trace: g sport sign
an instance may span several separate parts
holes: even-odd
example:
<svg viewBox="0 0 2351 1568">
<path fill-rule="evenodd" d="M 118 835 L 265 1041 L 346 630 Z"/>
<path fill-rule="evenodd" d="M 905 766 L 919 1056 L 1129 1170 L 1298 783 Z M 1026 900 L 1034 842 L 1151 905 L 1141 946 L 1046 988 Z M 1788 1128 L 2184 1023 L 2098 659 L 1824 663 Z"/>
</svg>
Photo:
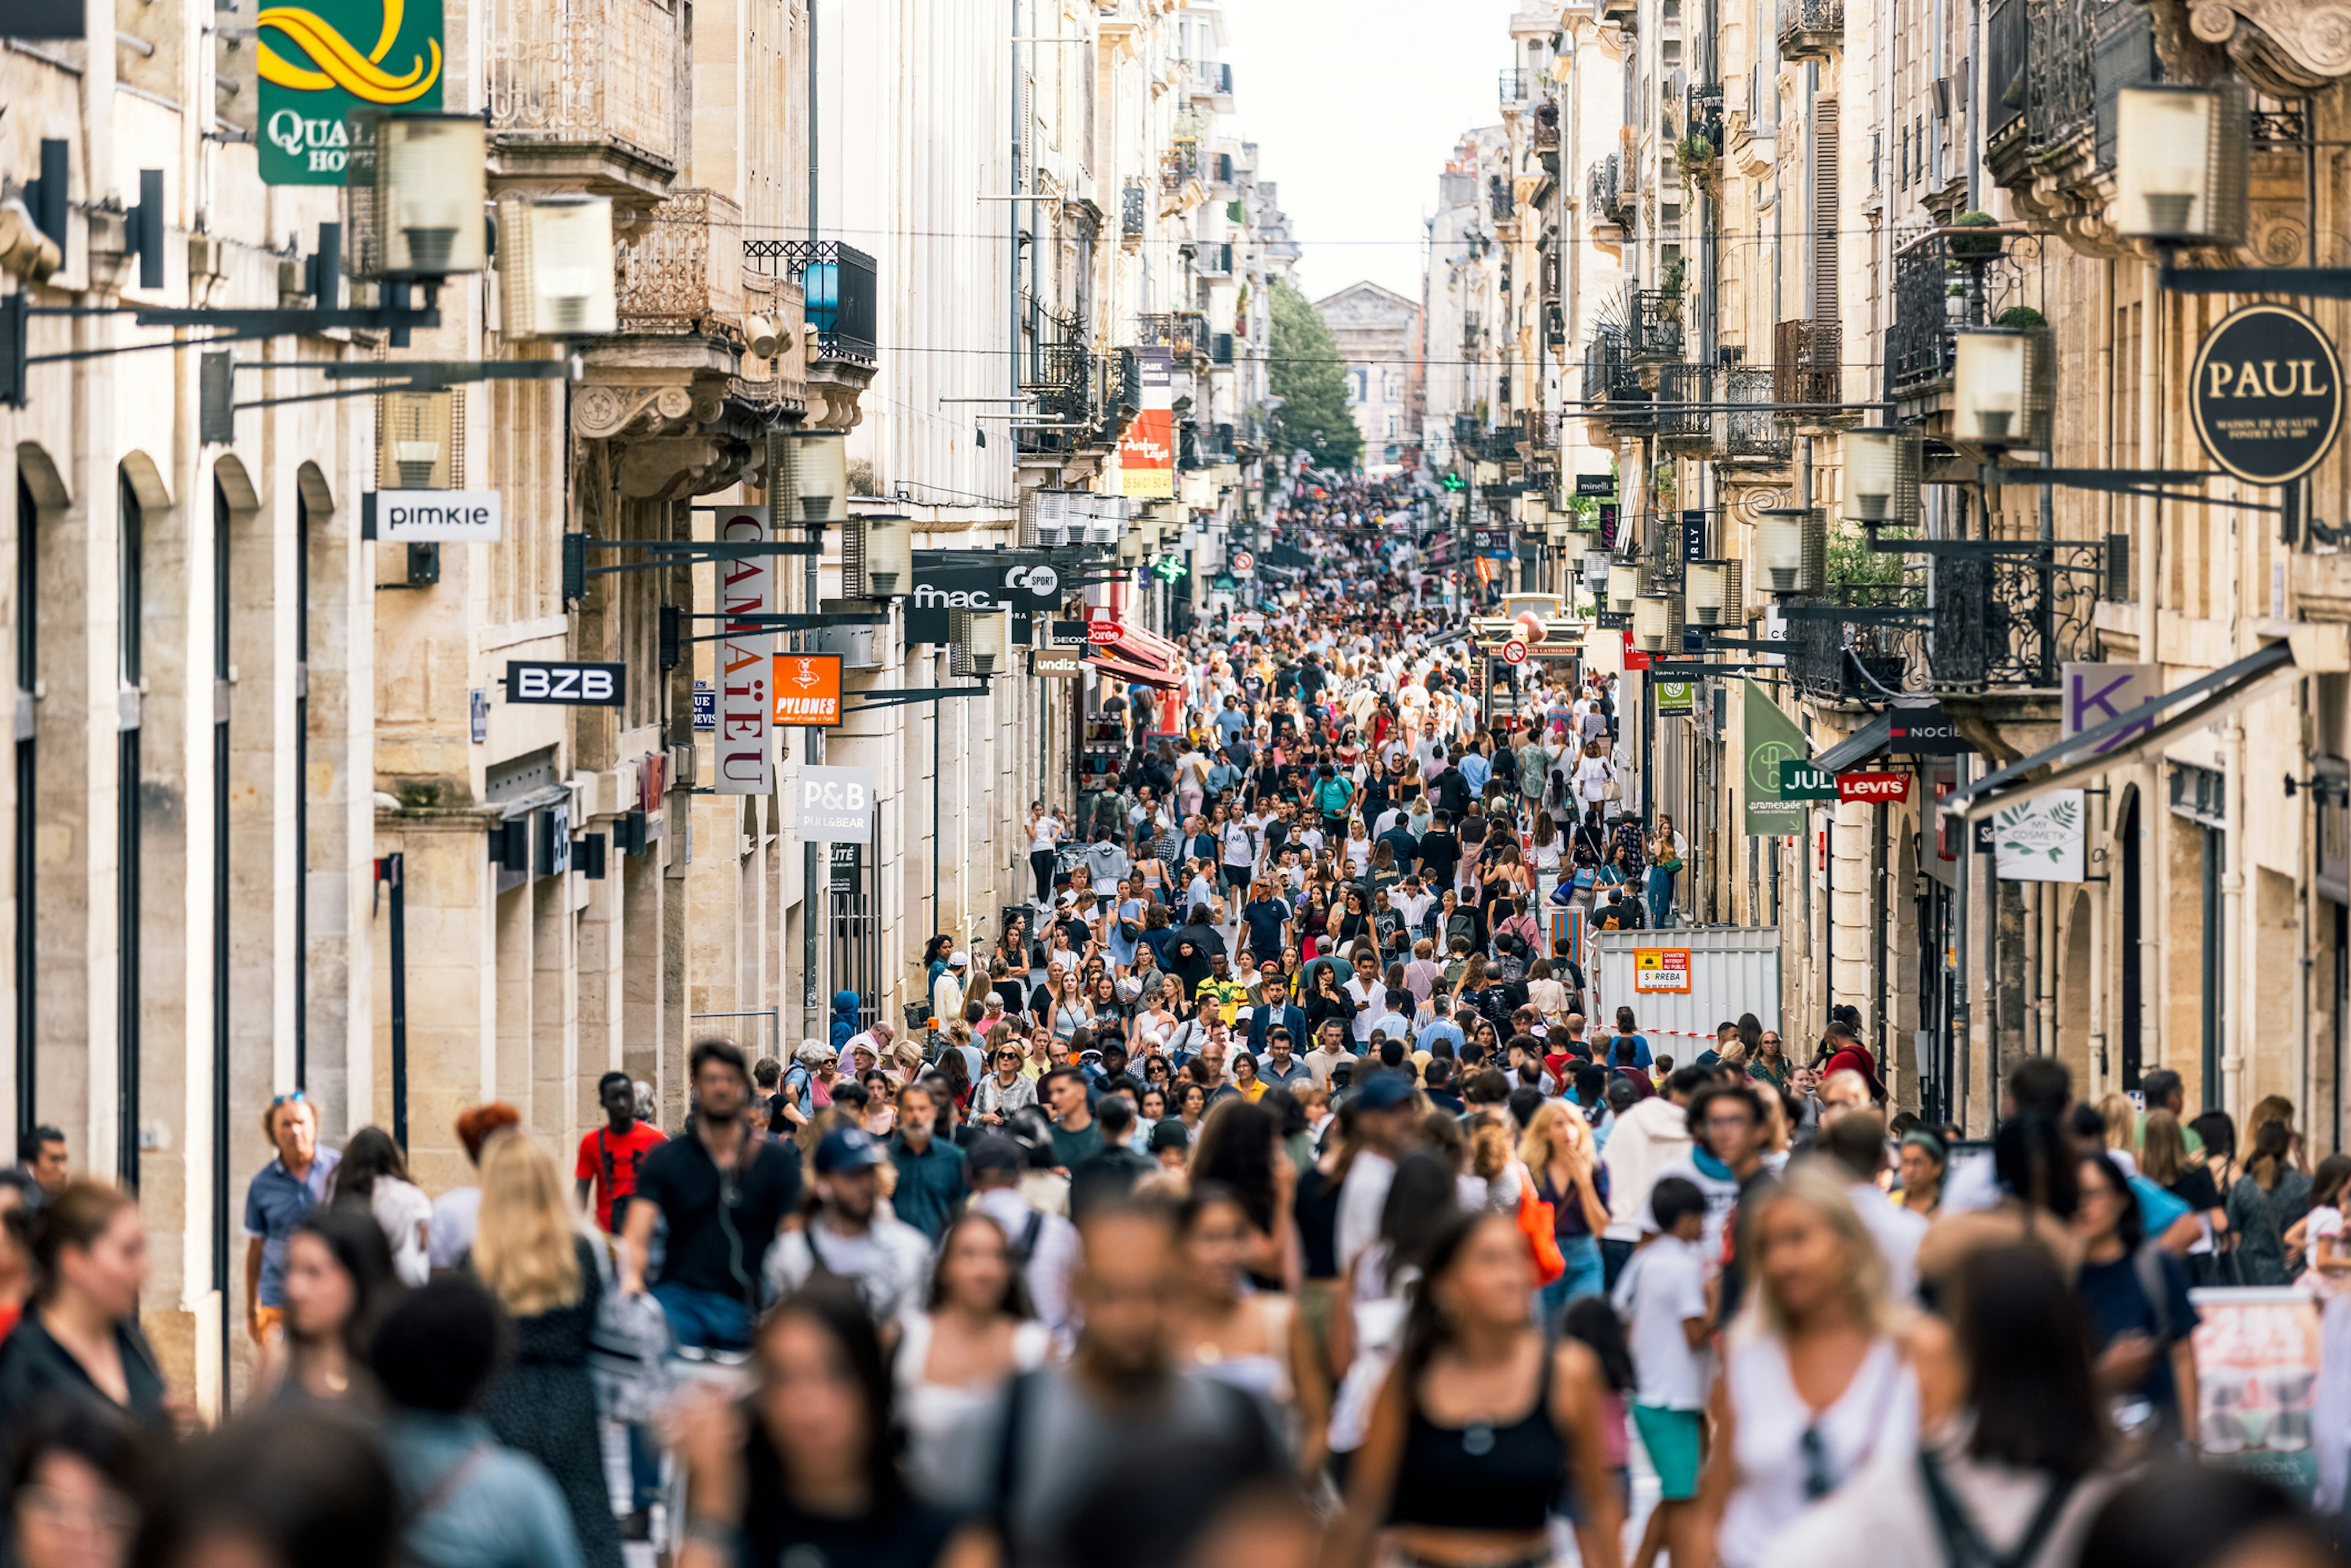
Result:
<svg viewBox="0 0 2351 1568">
<path fill-rule="evenodd" d="M 2238 478 L 2262 486 L 2280 485 L 2306 474 L 2323 460 L 2339 434 L 2343 414 L 2342 371 L 2334 345 L 2313 319 L 2283 304 L 2252 304 L 2230 313 L 2205 337 L 2193 364 L 2190 412 L 2199 440 L 2215 464 Z"/>
<path fill-rule="evenodd" d="M 912 586 L 904 606 L 906 642 L 944 644 L 948 639 L 950 612 L 957 608 L 985 612 L 1004 609 L 1029 614 L 1050 613 L 1062 607 L 1065 588 L 1059 572 L 1049 563 L 1043 551 L 987 551 L 946 549 L 914 551 Z"/>
<path fill-rule="evenodd" d="M 343 185 L 349 149 L 346 121 L 351 109 L 437 111 L 442 108 L 444 16 L 442 0 L 306 0 L 301 4 L 265 4 L 256 15 L 260 173 L 266 183 Z"/>
<path fill-rule="evenodd" d="M 622 707 L 625 701 L 625 665 L 618 663 L 580 663 L 534 661 L 508 661 L 506 680 L 507 700 L 511 704 Z"/>
<path fill-rule="evenodd" d="M 875 770 L 864 768 L 803 766 L 799 775 L 797 831 L 802 841 L 871 844 L 876 791 Z"/>
<path fill-rule="evenodd" d="M 774 697 L 773 724 L 778 727 L 837 727 L 841 724 L 841 674 L 844 658 L 838 654 L 784 653 L 774 656 L 772 676 Z"/>
<path fill-rule="evenodd" d="M 389 490 L 363 492 L 360 538 L 386 542 L 495 542 L 502 538 L 502 497 L 496 490 Z"/>
</svg>

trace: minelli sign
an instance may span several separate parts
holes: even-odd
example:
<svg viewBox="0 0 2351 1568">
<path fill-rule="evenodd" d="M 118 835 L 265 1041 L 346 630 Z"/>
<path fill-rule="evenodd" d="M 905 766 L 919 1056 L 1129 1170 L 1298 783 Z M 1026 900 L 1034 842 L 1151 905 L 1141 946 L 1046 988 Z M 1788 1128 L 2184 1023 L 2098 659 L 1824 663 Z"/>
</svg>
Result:
<svg viewBox="0 0 2351 1568">
<path fill-rule="evenodd" d="M 1885 772 L 1843 773 L 1837 777 L 1837 797 L 1840 801 L 1887 804 L 1903 802 L 1908 796 L 1911 777 L 1907 774 Z"/>
<path fill-rule="evenodd" d="M 775 787 L 771 740 L 772 630 L 753 621 L 731 619 L 771 614 L 775 611 L 773 559 L 764 556 L 718 562 L 720 609 L 726 617 L 716 647 L 716 676 L 714 793 L 736 795 L 771 795 Z M 719 543 L 766 544 L 771 534 L 766 508 L 745 508 L 720 513 L 714 535 Z"/>
<path fill-rule="evenodd" d="M 2339 432 L 2343 413 L 2342 371 L 2332 341 L 2311 317 L 2283 305 L 2254 303 L 2225 316 L 2203 340 L 2194 363 L 2190 413 L 2199 442 L 2215 463 L 2233 476 L 2259 486 L 2283 485 L 2312 470 L 2327 455 Z"/>
<path fill-rule="evenodd" d="M 310 0 L 305 5 L 264 5 L 256 16 L 260 175 L 266 183 L 343 185 L 348 155 L 347 116 L 354 109 L 437 112 L 442 107 L 444 17 L 442 0 Z"/>
</svg>

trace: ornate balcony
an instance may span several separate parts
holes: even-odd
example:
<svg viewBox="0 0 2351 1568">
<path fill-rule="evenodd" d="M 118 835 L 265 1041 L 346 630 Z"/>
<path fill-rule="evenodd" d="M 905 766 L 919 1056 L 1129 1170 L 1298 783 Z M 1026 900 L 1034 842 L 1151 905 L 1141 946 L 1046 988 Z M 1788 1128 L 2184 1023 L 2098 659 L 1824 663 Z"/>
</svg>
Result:
<svg viewBox="0 0 2351 1568">
<path fill-rule="evenodd" d="M 627 211 L 643 212 L 666 194 L 684 158 L 678 89 L 684 44 L 684 6 L 659 0 L 493 0 L 485 36 L 488 122 L 495 187 L 607 193 Z"/>
<path fill-rule="evenodd" d="M 1782 466 L 1792 461 L 1793 451 L 1793 420 L 1788 413 L 1766 407 L 1752 413 L 1729 412 L 1726 416 L 1723 455 L 1735 465 Z M 1718 381 L 1724 402 L 1771 404 L 1776 401 L 1776 372 L 1767 368 L 1732 367 L 1722 371 Z"/>
<path fill-rule="evenodd" d="M 1777 35 L 1779 54 L 1784 62 L 1825 57 L 1833 51 L 1842 48 L 1844 26 L 1843 0 L 1779 0 Z"/>
<path fill-rule="evenodd" d="M 1841 402 L 1841 327 L 1835 320 L 1794 319 L 1777 323 L 1774 333 L 1775 401 L 1782 403 L 1834 405 Z"/>
<path fill-rule="evenodd" d="M 1603 326 L 1586 344 L 1583 382 L 1584 417 L 1599 419 L 1611 429 L 1630 432 L 1651 427 L 1656 419 L 1654 399 L 1642 386 L 1625 340 L 1616 329 Z"/>
<path fill-rule="evenodd" d="M 1210 336 L 1206 316 L 1198 312 L 1176 312 L 1140 316 L 1139 342 L 1145 346 L 1164 346 L 1170 349 L 1176 366 L 1184 369 L 1205 360 L 1210 350 Z"/>
<path fill-rule="evenodd" d="M 877 370 L 877 267 L 872 256 L 838 241 L 751 241 L 744 246 L 756 260 L 800 283 L 805 291 L 807 328 L 804 354 L 812 402 L 818 406 L 812 423 L 826 428 L 853 428 L 862 416 L 858 402 Z"/>
<path fill-rule="evenodd" d="M 1070 455 L 1099 439 L 1097 392 L 1092 384 L 1094 368 L 1085 323 L 1076 315 L 1061 316 L 1031 300 L 1025 315 L 1030 329 L 1029 347 L 1023 360 L 1020 388 L 1035 399 L 1026 423 L 1015 424 L 1016 450 L 1021 455 Z"/>
<path fill-rule="evenodd" d="M 1612 153 L 1605 159 L 1595 161 L 1588 172 L 1587 217 L 1596 241 L 1603 244 L 1620 243 L 1630 224 L 1630 205 L 1622 188 L 1622 164 L 1620 155 Z"/>
<path fill-rule="evenodd" d="M 1684 345 L 1684 296 L 1680 289 L 1638 289 L 1631 295 L 1634 361 L 1650 363 L 1678 361 Z"/>
<path fill-rule="evenodd" d="M 1714 455 L 1719 427 L 1718 417 L 1709 408 L 1676 408 L 1677 404 L 1706 404 L 1713 402 L 1718 369 L 1708 364 L 1676 363 L 1660 366 L 1657 387 L 1657 441 L 1663 450 L 1690 456 Z"/>
<path fill-rule="evenodd" d="M 1931 569 L 1934 621 L 1927 641 L 1934 685 L 1957 690 L 2019 689 L 2051 692 L 2057 690 L 2064 663 L 2095 658 L 2095 612 L 2105 584 L 2105 546 L 2098 542 L 2024 540 L 1994 544 L 1989 556 L 1934 558 Z"/>
<path fill-rule="evenodd" d="M 1943 236 L 1931 234 L 1896 253 L 1893 316 L 1886 336 L 1886 360 L 1889 398 L 1939 391 L 1948 384 L 1954 357 L 1953 329 L 1961 319 L 1966 283 L 1957 268 L 1951 265 Z"/>
<path fill-rule="evenodd" d="M 1791 681 L 1809 695 L 1831 701 L 1880 701 L 1889 693 L 1924 692 L 1928 685 L 1923 618 L 1908 614 L 1926 609 L 1926 591 L 1917 582 L 1898 578 L 1891 580 L 1833 583 L 1826 593 L 1793 601 L 1788 626 L 1785 662 Z"/>
</svg>

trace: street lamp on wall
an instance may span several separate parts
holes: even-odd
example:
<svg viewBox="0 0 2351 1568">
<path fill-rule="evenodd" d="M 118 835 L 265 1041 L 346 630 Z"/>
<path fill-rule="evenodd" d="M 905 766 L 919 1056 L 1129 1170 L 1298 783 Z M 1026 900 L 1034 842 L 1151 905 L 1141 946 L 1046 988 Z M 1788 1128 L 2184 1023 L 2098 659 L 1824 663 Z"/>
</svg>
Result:
<svg viewBox="0 0 2351 1568">
<path fill-rule="evenodd" d="M 950 611 L 951 674 L 987 680 L 1008 670 L 1010 653 L 1009 613 L 1000 610 L 987 612 L 958 609 Z"/>
<path fill-rule="evenodd" d="M 1819 508 L 1763 508 L 1757 513 L 1756 551 L 1764 587 L 1774 594 L 1818 593 L 1825 583 L 1825 516 Z"/>
<path fill-rule="evenodd" d="M 2232 81 L 2208 88 L 2167 84 L 2121 89 L 2116 97 L 2115 224 L 2120 235 L 2164 244 L 2235 246 L 2244 242 L 2248 219 L 2249 99 L 2243 84 Z"/>
<path fill-rule="evenodd" d="M 615 266 L 611 199 L 589 196 L 555 196 L 501 203 L 499 269 L 504 336 L 520 339 L 608 334 L 617 330 Z"/>
<path fill-rule="evenodd" d="M 350 117 L 353 135 L 350 179 L 360 274 L 389 278 L 440 278 L 482 271 L 486 262 L 486 123 L 478 115 L 365 113 Z"/>
<path fill-rule="evenodd" d="M 1953 441 L 1983 447 L 2047 449 L 2053 394 L 2053 358 L 2046 328 L 1971 327 L 1955 328 Z"/>
<path fill-rule="evenodd" d="M 1844 465 L 1842 512 L 1846 519 L 1872 528 L 1887 525 L 1910 526 L 1917 521 L 1920 444 L 1914 435 L 1900 430 L 1865 428 L 1845 432 L 1841 439 Z"/>
<path fill-rule="evenodd" d="M 1635 647 L 1646 653 L 1679 652 L 1685 620 L 1683 599 L 1677 593 L 1637 595 L 1633 608 L 1633 630 Z"/>
<path fill-rule="evenodd" d="M 1612 562 L 1608 568 L 1605 582 L 1609 609 L 1613 613 L 1625 614 L 1633 612 L 1640 590 L 1640 570 L 1637 565 Z"/>
</svg>

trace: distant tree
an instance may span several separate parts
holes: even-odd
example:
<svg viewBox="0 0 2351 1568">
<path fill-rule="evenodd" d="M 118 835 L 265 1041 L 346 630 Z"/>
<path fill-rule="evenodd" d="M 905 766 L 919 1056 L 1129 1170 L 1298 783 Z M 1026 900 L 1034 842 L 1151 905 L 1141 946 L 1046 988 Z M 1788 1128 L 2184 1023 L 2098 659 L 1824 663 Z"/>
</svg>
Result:
<svg viewBox="0 0 2351 1568">
<path fill-rule="evenodd" d="M 1364 440 L 1347 402 L 1345 372 L 1329 328 L 1309 299 L 1288 283 L 1277 279 L 1271 284 L 1270 390 L 1283 402 L 1271 420 L 1275 450 L 1283 455 L 1303 448 L 1319 467 L 1353 467 L 1360 462 Z"/>
</svg>

